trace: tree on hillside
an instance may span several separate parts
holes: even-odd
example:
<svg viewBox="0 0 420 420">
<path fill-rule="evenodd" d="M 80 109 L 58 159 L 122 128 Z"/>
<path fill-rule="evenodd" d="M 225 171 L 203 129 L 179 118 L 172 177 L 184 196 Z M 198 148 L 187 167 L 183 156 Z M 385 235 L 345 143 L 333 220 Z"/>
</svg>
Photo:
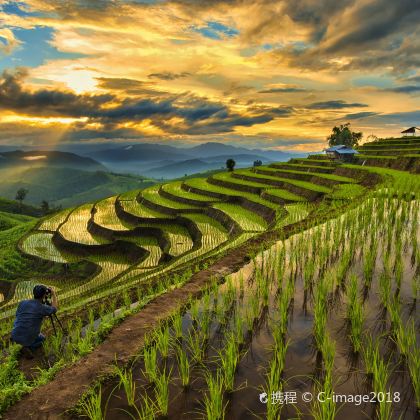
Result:
<svg viewBox="0 0 420 420">
<path fill-rule="evenodd" d="M 332 135 L 331 133 L 327 138 L 329 146 L 334 146 L 343 144 L 349 147 L 357 146 L 363 135 L 362 132 L 355 132 L 351 130 L 350 123 L 346 123 L 339 126 L 335 126 L 332 130 Z"/>
<path fill-rule="evenodd" d="M 232 159 L 227 159 L 226 164 L 226 168 L 229 169 L 227 170 L 231 172 L 233 171 L 236 164 L 236 162 Z"/>
<path fill-rule="evenodd" d="M 262 166 L 262 161 L 260 160 L 255 160 L 253 164 L 254 167 Z"/>
<path fill-rule="evenodd" d="M 15 200 L 19 201 L 21 206 L 27 195 L 29 191 L 28 190 L 24 188 L 19 188 L 17 192 L 15 198 Z"/>
<path fill-rule="evenodd" d="M 44 215 L 47 215 L 50 211 L 50 207 L 48 201 L 44 200 L 41 202 L 41 206 L 40 206 L 42 211 Z"/>
</svg>

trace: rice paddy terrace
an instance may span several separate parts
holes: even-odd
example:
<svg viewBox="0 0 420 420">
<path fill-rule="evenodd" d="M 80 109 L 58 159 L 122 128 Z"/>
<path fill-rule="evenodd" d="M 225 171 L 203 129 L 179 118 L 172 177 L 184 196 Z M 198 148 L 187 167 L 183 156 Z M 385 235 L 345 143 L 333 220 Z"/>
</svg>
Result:
<svg viewBox="0 0 420 420">
<path fill-rule="evenodd" d="M 364 411 L 371 418 L 416 418 L 420 399 L 419 377 L 420 365 L 417 301 L 420 266 L 419 248 L 419 175 L 388 168 L 392 166 L 416 171 L 420 139 L 395 139 L 362 145 L 358 164 L 341 164 L 319 156 L 234 171 L 153 186 L 68 209 L 40 221 L 19 243 L 20 252 L 33 260 L 58 266 L 64 273 L 83 261 L 93 268 L 87 278 L 75 278 L 46 275 L 17 283 L 4 294 L 0 310 L 2 337 L 6 337 L 18 301 L 30 295 L 33 284 L 41 282 L 57 287 L 65 332 L 47 339 L 40 373 L 30 380 L 21 373 L 8 379 L 0 375 L 0 410 L 4 411 L 25 394 L 29 394 L 6 414 L 6 418 L 17 418 L 30 407 L 42 405 L 45 392 L 52 392 L 56 380 L 63 384 L 54 401 L 43 404 L 43 413 L 53 416 L 77 405 L 70 416 L 92 418 L 174 418 L 241 419 L 254 414 L 268 419 L 310 417 L 321 419 L 360 417 Z M 339 392 L 357 393 L 384 392 L 391 399 L 400 388 L 406 395 L 402 403 L 390 405 L 380 401 L 357 406 L 345 404 L 341 411 L 339 403 L 297 402 L 288 407 L 259 401 L 260 392 L 273 399 L 276 392 Z M 4 341 L 3 366 L 16 373 L 18 349 Z M 122 334 L 113 344 L 113 359 L 118 353 L 118 366 L 106 367 L 103 361 L 107 340 L 113 333 Z M 105 373 L 113 378 L 92 390 L 79 401 L 87 385 L 93 385 L 97 375 Z M 395 163 L 377 168 L 378 156 L 390 156 Z M 170 299 L 175 291 L 184 308 Z M 211 270 L 222 260 L 220 271 Z M 409 153 L 393 154 L 402 148 Z M 126 364 L 136 355 L 135 363 Z"/>
</svg>

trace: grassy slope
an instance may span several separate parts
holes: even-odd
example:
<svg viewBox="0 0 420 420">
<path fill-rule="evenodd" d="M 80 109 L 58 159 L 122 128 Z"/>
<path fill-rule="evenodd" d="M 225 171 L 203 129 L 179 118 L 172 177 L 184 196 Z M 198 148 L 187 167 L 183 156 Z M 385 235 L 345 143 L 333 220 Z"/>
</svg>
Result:
<svg viewBox="0 0 420 420">
<path fill-rule="evenodd" d="M 36 223 L 35 219 L 27 222 L 23 222 L 7 230 L 0 231 L 0 279 L 9 280 L 20 278 L 26 274 L 30 274 L 33 267 L 33 262 L 27 258 L 23 257 L 17 249 L 17 244 L 20 238 L 32 229 Z"/>
<path fill-rule="evenodd" d="M 0 212 L 16 214 L 17 215 L 25 215 L 30 216 L 37 217 L 41 215 L 41 211 L 37 208 L 29 205 L 23 204 L 22 205 L 18 202 L 13 200 L 6 199 L 0 196 Z"/>
<path fill-rule="evenodd" d="M 0 186 L 0 195 L 10 198 L 14 197 L 18 189 L 22 187 L 29 190 L 27 197 L 25 201 L 32 204 L 38 205 L 42 200 L 46 200 L 52 203 L 66 207 L 102 198 L 125 191 L 132 189 L 143 188 L 152 184 L 154 181 L 139 176 L 123 175 L 116 174 L 100 171 L 93 172 L 76 169 L 53 167 L 35 167 L 27 168 L 0 169 L 0 176 L 3 181 Z"/>
</svg>

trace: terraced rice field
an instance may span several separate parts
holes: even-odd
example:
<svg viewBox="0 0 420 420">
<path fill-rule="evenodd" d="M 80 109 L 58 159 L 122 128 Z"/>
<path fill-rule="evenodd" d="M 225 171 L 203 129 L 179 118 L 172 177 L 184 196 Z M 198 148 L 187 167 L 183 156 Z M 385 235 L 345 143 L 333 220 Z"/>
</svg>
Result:
<svg viewBox="0 0 420 420">
<path fill-rule="evenodd" d="M 58 370 L 88 356 L 124 317 L 141 315 L 143 306 L 155 298 L 168 296 L 167 304 L 172 304 L 170 292 L 205 272 L 209 278 L 199 286 L 204 294 L 198 300 L 190 298 L 187 311 L 178 309 L 157 328 L 146 325 L 150 334 L 140 337 L 141 328 L 126 329 L 128 347 L 132 336 L 145 347 L 132 349 L 129 359 L 140 354 L 133 366 L 116 368 L 106 376 L 111 380 L 100 387 L 92 388 L 71 416 L 98 419 L 129 418 L 176 418 L 239 419 L 253 417 L 272 419 L 308 416 L 319 419 L 358 418 L 364 413 L 379 419 L 416 418 L 420 391 L 418 378 L 419 364 L 416 302 L 419 290 L 419 204 L 418 177 L 404 172 L 352 165 L 340 165 L 316 156 L 263 167 L 224 172 L 210 177 L 178 181 L 130 192 L 64 211 L 45 219 L 19 242 L 21 251 L 37 261 L 54 263 L 63 271 L 86 260 L 97 269 L 78 281 L 55 279 L 61 306 L 60 311 L 69 321 L 66 340 L 50 337 L 45 346 L 48 366 L 42 369 L 39 382 L 8 374 L 0 394 L 0 413 L 28 392 L 41 392 L 43 383 L 50 381 Z M 387 406 L 380 402 L 360 407 L 298 402 L 283 409 L 268 402 L 277 391 L 323 393 L 347 391 L 354 394 L 363 385 L 367 392 L 397 393 L 400 386 L 408 396 L 400 405 Z M 0 306 L 1 332 L 9 333 L 11 316 L 19 300 L 29 296 L 34 283 L 25 280 L 17 283 L 13 296 Z M 15 372 L 13 345 L 1 367 Z M 237 273 L 226 277 L 233 261 L 251 261 Z M 156 317 L 168 310 L 163 303 Z M 55 388 L 61 396 L 68 386 Z M 387 182 L 379 188 L 375 182 Z"/>
<path fill-rule="evenodd" d="M 99 225 L 112 230 L 117 231 L 126 231 L 131 229 L 134 227 L 123 221 L 116 215 L 115 204 L 118 197 L 111 197 L 96 203 L 94 208 L 95 210 L 94 221 Z"/>
<path fill-rule="evenodd" d="M 96 289 L 104 294 L 104 285 L 109 285 L 111 294 L 113 281 L 120 289 L 125 281 L 127 287 L 152 278 L 207 256 L 216 255 L 216 250 L 229 249 L 267 230 L 270 225 L 278 228 L 305 218 L 309 213 L 305 197 L 270 183 L 285 183 L 325 194 L 331 192 L 330 188 L 309 182 L 278 176 L 279 168 L 264 166 L 261 170 L 271 171 L 274 176 L 257 173 L 253 170 L 239 170 L 232 173 L 227 172 L 214 175 L 213 179 L 226 184 L 217 186 L 212 181 L 201 178 L 173 182 L 162 185 L 155 185 L 144 190 L 136 190 L 102 200 L 94 204 L 85 204 L 74 209 L 64 210 L 42 221 L 36 230 L 23 241 L 22 250 L 33 257 L 63 264 L 85 260 L 95 263 L 99 271 L 82 285 L 77 284 L 73 292 L 65 286 L 60 293 L 62 300 L 72 307 L 78 292 L 89 299 L 94 298 Z M 327 174 L 316 174 L 327 179 L 335 179 L 344 188 L 354 179 Z M 216 213 L 207 213 L 213 209 L 226 216 L 222 225 L 220 220 L 214 219 Z M 293 206 L 279 204 L 275 198 L 286 203 L 304 203 Z M 123 248 L 115 249 L 115 241 L 126 244 Z M 292 176 L 302 172 L 292 170 L 287 173 Z M 106 229 L 105 233 L 98 231 L 95 226 Z M 347 195 L 345 190 L 335 194 Z"/>
<path fill-rule="evenodd" d="M 100 245 L 109 242 L 98 236 L 92 235 L 88 229 L 88 223 L 92 214 L 93 204 L 87 204 L 73 210 L 69 215 L 66 221 L 58 228 L 58 232 L 68 241 L 85 245 Z"/>
</svg>

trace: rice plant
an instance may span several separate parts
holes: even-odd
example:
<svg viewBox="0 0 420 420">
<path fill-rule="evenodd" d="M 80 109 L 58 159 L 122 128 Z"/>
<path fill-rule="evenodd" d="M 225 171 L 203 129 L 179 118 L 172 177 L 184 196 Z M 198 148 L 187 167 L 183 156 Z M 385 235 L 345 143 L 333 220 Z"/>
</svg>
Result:
<svg viewBox="0 0 420 420">
<path fill-rule="evenodd" d="M 186 340 L 192 356 L 194 361 L 200 364 L 203 360 L 205 352 L 204 344 L 202 335 L 198 334 L 193 330 L 194 331 L 189 331 Z"/>
<path fill-rule="evenodd" d="M 328 334 L 326 334 L 323 341 L 322 350 L 324 365 L 324 373 L 322 379 L 316 382 L 314 395 L 319 395 L 321 392 L 323 396 L 322 401 L 319 401 L 318 398 L 314 398 L 312 409 L 312 414 L 315 420 L 334 420 L 336 413 L 336 404 L 333 398 L 334 393 L 333 384 L 333 374 L 335 351 L 335 346 Z"/>
<path fill-rule="evenodd" d="M 155 383 L 157 379 L 158 375 L 157 368 L 157 350 L 155 346 L 148 346 L 144 348 L 143 352 L 144 366 L 145 368 L 143 373 L 150 383 Z"/>
<path fill-rule="evenodd" d="M 119 386 L 123 387 L 127 400 L 128 405 L 132 407 L 136 406 L 135 402 L 136 400 L 136 384 L 133 378 L 133 374 L 132 370 L 128 369 L 121 368 L 118 366 L 114 366 L 114 372 L 117 376 L 119 380 Z"/>
<path fill-rule="evenodd" d="M 180 312 L 177 312 L 172 318 L 172 323 L 174 330 L 175 334 L 175 338 L 179 339 L 182 338 L 183 333 L 182 324 L 182 316 Z"/>
<path fill-rule="evenodd" d="M 162 328 L 159 328 L 156 332 L 156 345 L 162 357 L 162 358 L 166 359 L 167 358 L 169 354 L 170 344 L 170 334 L 169 327 L 170 326 L 166 325 Z"/>
<path fill-rule="evenodd" d="M 82 402 L 80 407 L 83 414 L 91 420 L 102 420 L 105 418 L 106 408 L 104 413 L 102 410 L 102 393 L 101 386 L 98 387 L 92 390 L 89 394 Z"/>
<path fill-rule="evenodd" d="M 187 355 L 183 348 L 181 346 L 177 346 L 176 349 L 176 358 L 179 372 L 183 387 L 185 388 L 189 387 L 190 383 L 190 363 Z"/>
<path fill-rule="evenodd" d="M 167 373 L 165 368 L 162 372 L 157 375 L 155 382 L 155 397 L 157 405 L 159 411 L 163 416 L 167 416 L 169 407 L 169 385 L 171 374 L 171 370 Z"/>
<path fill-rule="evenodd" d="M 204 395 L 204 399 L 203 403 L 204 407 L 204 413 L 207 419 L 208 420 L 224 420 L 225 416 L 225 407 L 223 403 L 223 387 L 224 383 L 223 378 L 223 372 L 222 374 L 218 368 L 214 377 L 209 371 L 206 375 L 206 380 L 207 388 L 208 392 Z"/>
<path fill-rule="evenodd" d="M 234 382 L 237 365 L 239 361 L 239 352 L 235 337 L 234 335 L 229 335 L 226 340 L 226 342 L 223 350 L 218 352 L 218 356 L 220 361 L 221 369 L 223 377 L 224 386 L 227 392 L 232 392 L 234 388 Z"/>
<path fill-rule="evenodd" d="M 358 284 L 356 276 L 352 275 L 350 278 L 350 281 L 348 289 L 348 299 L 347 316 L 350 323 L 350 337 L 353 347 L 353 351 L 357 354 L 360 350 L 362 345 L 363 323 L 364 319 L 363 308 L 363 304 L 360 299 L 358 295 Z"/>
</svg>

